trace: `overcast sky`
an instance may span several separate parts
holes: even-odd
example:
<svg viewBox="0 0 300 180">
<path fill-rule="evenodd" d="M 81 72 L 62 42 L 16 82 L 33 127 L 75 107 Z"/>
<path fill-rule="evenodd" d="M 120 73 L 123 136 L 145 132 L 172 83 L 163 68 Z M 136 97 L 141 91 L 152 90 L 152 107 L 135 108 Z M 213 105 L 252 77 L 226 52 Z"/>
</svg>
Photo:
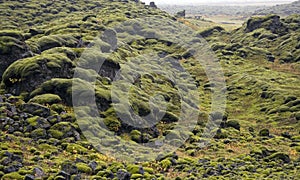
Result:
<svg viewBox="0 0 300 180">
<path fill-rule="evenodd" d="M 180 5 L 185 4 L 183 5 L 196 4 L 208 4 L 206 5 L 213 4 L 221 4 L 223 5 L 228 3 L 229 4 L 234 4 L 247 3 L 245 4 L 258 3 L 279 4 L 292 2 L 296 0 L 140 0 L 147 3 L 148 5 L 149 3 L 149 2 L 153 1 L 157 4 L 176 4 Z"/>
</svg>

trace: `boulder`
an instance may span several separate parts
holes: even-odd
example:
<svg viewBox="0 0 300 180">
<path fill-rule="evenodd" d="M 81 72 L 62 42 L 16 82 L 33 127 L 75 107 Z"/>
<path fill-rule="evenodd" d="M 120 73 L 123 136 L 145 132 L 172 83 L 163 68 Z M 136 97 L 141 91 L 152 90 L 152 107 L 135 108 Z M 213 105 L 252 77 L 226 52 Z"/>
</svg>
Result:
<svg viewBox="0 0 300 180">
<path fill-rule="evenodd" d="M 154 3 L 156 2 L 150 2 L 149 6 L 152 8 L 157 8 L 156 4 Z"/>
<path fill-rule="evenodd" d="M 21 109 L 22 111 L 30 114 L 35 115 L 42 117 L 46 117 L 50 116 L 50 109 L 46 107 L 39 104 L 33 103 L 26 103 L 22 105 Z"/>
<path fill-rule="evenodd" d="M 253 17 L 248 20 L 246 24 L 246 26 L 244 30 L 246 33 L 251 32 L 257 29 L 262 28 L 263 28 L 270 31 L 275 34 L 279 34 L 282 35 L 287 33 L 288 32 L 287 29 L 281 21 L 280 18 L 280 16 L 276 15 L 268 15 L 270 16 L 258 17 Z"/>
</svg>

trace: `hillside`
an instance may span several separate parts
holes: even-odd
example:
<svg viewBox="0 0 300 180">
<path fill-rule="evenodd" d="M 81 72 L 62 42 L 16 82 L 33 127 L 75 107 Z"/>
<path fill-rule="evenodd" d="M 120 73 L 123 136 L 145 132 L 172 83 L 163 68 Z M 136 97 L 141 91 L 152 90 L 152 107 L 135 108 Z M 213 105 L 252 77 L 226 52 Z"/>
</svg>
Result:
<svg viewBox="0 0 300 180">
<path fill-rule="evenodd" d="M 276 14 L 284 16 L 286 16 L 294 14 L 300 14 L 300 2 L 299 0 L 292 3 L 286 4 L 282 4 L 266 8 L 258 10 L 253 14 L 257 15 L 261 15 Z"/>
<path fill-rule="evenodd" d="M 293 15 L 283 18 L 277 15 L 254 17 L 247 20 L 242 27 L 230 32 L 219 26 L 199 31 L 187 21 L 178 21 L 172 16 L 154 6 L 146 5 L 137 0 L 84 0 L 72 1 L 2 0 L 0 4 L 0 18 L 6 20 L 0 21 L 0 142 L 0 179 L 9 179 L 159 179 L 300 179 L 300 63 L 299 39 L 300 27 L 300 15 Z"/>
</svg>

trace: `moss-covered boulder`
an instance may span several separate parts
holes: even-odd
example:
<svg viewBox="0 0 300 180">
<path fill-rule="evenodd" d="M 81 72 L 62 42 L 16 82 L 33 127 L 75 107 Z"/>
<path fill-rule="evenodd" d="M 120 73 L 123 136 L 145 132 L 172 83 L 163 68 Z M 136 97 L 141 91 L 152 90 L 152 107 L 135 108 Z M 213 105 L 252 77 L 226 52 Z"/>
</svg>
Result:
<svg viewBox="0 0 300 180">
<path fill-rule="evenodd" d="M 31 99 L 30 98 L 29 104 L 30 102 L 34 103 L 43 104 L 47 104 L 51 105 L 52 104 L 61 103 L 62 101 L 62 100 L 58 95 L 52 94 L 45 94 L 41 95 L 38 95 Z"/>
<path fill-rule="evenodd" d="M 274 160 L 281 160 L 285 163 L 289 163 L 291 160 L 289 156 L 290 155 L 288 155 L 284 153 L 278 152 L 276 153 L 275 153 L 269 156 L 269 159 Z"/>
<path fill-rule="evenodd" d="M 272 33 L 279 34 L 285 34 L 287 33 L 287 29 L 284 25 L 280 20 L 280 16 L 276 15 L 268 15 L 270 16 L 260 17 L 253 17 L 248 20 L 246 24 L 245 30 L 246 34 L 247 32 L 251 32 L 255 30 L 260 28 L 264 28 L 271 31 Z"/>
<path fill-rule="evenodd" d="M 269 129 L 263 129 L 259 131 L 259 136 L 266 136 L 266 137 L 270 136 L 270 134 Z"/>
<path fill-rule="evenodd" d="M 0 79 L 4 72 L 9 66 L 10 65 L 17 60 L 26 56 L 26 52 L 28 51 L 24 42 L 23 43 L 24 38 L 21 32 L 12 30 L 0 30 L 0 55 L 1 53 L 0 60 Z"/>
<path fill-rule="evenodd" d="M 42 55 L 30 58 L 23 59 L 22 61 L 17 61 L 9 66 L 4 73 L 3 76 L 2 82 L 6 91 L 14 94 L 19 95 L 23 92 L 31 92 L 44 82 L 53 78 L 59 77 L 62 78 L 70 78 L 74 75 L 72 74 L 74 66 L 73 62 L 64 55 L 60 54 L 53 55 Z"/>
</svg>

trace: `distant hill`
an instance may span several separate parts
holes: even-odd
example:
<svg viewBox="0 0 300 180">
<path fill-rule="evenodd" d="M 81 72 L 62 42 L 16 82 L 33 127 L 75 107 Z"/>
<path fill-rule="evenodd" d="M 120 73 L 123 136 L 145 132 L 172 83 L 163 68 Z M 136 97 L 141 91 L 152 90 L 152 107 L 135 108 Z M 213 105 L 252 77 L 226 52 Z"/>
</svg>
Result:
<svg viewBox="0 0 300 180">
<path fill-rule="evenodd" d="M 278 5 L 263 9 L 259 10 L 258 10 L 253 14 L 258 15 L 276 14 L 277 14 L 281 15 L 286 16 L 293 14 L 300 14 L 300 0 L 294 2 L 292 2 L 294 3 Z"/>
</svg>

